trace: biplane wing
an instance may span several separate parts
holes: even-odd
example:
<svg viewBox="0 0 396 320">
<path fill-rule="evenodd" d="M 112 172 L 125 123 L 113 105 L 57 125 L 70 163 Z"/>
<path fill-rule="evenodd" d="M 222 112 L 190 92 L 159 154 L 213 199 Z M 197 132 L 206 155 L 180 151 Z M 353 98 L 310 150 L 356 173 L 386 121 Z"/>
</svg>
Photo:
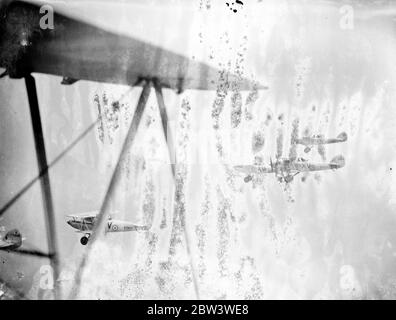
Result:
<svg viewBox="0 0 396 320">
<path fill-rule="evenodd" d="M 63 83 L 68 84 L 80 79 L 101 82 L 129 85 L 139 85 L 142 79 L 158 80 L 163 87 L 176 89 L 180 92 L 185 89 L 216 90 L 218 85 L 227 85 L 235 82 L 241 90 L 260 89 L 266 88 L 247 79 L 221 71 L 204 63 L 198 62 L 181 55 L 143 41 L 130 37 L 106 31 L 100 28 L 64 15 L 55 8 L 53 29 L 41 29 L 39 24 L 41 16 L 39 9 L 39 4 L 22 1 L 13 1 L 1 9 L 2 21 L 0 27 L 0 66 L 6 68 L 10 77 L 21 78 L 27 73 L 37 72 L 65 77 Z"/>
<path fill-rule="evenodd" d="M 67 217 L 79 219 L 95 217 L 98 215 L 99 211 L 93 211 L 91 212 L 87 212 L 75 214 L 70 214 L 65 216 Z"/>
</svg>

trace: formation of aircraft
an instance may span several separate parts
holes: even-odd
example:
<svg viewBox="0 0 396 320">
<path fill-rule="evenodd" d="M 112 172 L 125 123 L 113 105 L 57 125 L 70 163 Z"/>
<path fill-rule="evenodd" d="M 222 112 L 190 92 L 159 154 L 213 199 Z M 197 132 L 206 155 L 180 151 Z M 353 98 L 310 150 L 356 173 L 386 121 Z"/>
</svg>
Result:
<svg viewBox="0 0 396 320">
<path fill-rule="evenodd" d="M 292 143 L 296 144 L 300 144 L 305 146 L 304 152 L 307 153 L 311 151 L 312 147 L 316 145 L 319 147 L 324 144 L 329 144 L 345 142 L 348 138 L 346 132 L 342 132 L 335 138 L 326 139 L 323 135 L 319 134 L 319 135 L 306 136 L 301 138 L 293 139 L 292 138 Z"/>
<path fill-rule="evenodd" d="M 21 234 L 17 229 L 13 229 L 8 231 L 2 226 L 1 228 L 0 226 L 0 250 L 13 250 L 18 248 L 22 245 L 23 239 Z"/>
<path fill-rule="evenodd" d="M 79 233 L 84 233 L 84 236 L 79 240 L 82 245 L 87 245 L 90 236 L 94 229 L 94 227 L 98 220 L 97 218 L 100 211 L 94 211 L 90 212 L 68 215 L 67 223 L 73 228 L 78 230 Z M 127 221 L 113 219 L 111 216 L 109 216 L 105 225 L 105 232 L 114 232 L 137 231 L 146 231 L 150 229 L 150 226 L 139 226 Z"/>
<path fill-rule="evenodd" d="M 325 144 L 329 144 L 338 143 L 346 141 L 348 137 L 346 132 L 342 132 L 335 138 L 324 138 L 324 136 L 320 134 L 310 136 L 306 136 L 299 138 L 295 138 L 298 134 L 297 127 L 294 126 L 291 139 L 291 146 L 289 156 L 288 158 L 282 158 L 283 142 L 282 135 L 279 135 L 277 139 L 277 151 L 275 156 L 276 160 L 274 163 L 270 158 L 270 166 L 267 167 L 260 164 L 250 165 L 240 165 L 234 166 L 234 169 L 247 175 L 243 179 L 247 183 L 257 176 L 269 173 L 274 173 L 279 182 L 284 182 L 287 184 L 293 181 L 294 177 L 298 174 L 302 172 L 308 173 L 313 171 L 334 170 L 339 169 L 345 166 L 345 158 L 341 155 L 336 156 L 328 163 L 313 163 L 301 157 L 297 157 L 297 152 L 296 148 L 298 144 L 305 146 L 304 152 L 307 153 L 311 150 L 314 145 L 318 146 L 318 152 L 322 155 Z M 305 180 L 304 176 L 301 180 Z"/>
<path fill-rule="evenodd" d="M 325 170 L 335 170 L 341 168 L 345 165 L 345 160 L 342 155 L 338 155 L 332 159 L 329 163 L 314 163 L 310 162 L 303 158 L 298 158 L 294 159 L 286 158 L 278 159 L 274 162 L 270 161 L 270 167 L 261 166 L 253 165 L 240 165 L 233 167 L 238 171 L 239 171 L 248 175 L 244 179 L 245 183 L 251 181 L 255 175 L 260 175 L 270 173 L 274 173 L 279 182 L 283 182 L 287 183 L 291 182 L 296 175 L 302 172 L 318 171 Z"/>
</svg>

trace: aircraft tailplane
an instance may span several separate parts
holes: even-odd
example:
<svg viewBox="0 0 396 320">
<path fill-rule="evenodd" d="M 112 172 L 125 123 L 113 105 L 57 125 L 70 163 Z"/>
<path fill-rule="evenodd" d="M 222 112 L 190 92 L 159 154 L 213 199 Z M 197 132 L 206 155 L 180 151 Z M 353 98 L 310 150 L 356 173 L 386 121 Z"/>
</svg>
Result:
<svg viewBox="0 0 396 320">
<path fill-rule="evenodd" d="M 346 132 L 342 132 L 337 136 L 337 140 L 338 139 L 342 141 L 346 141 L 348 137 Z"/>
<path fill-rule="evenodd" d="M 330 166 L 334 166 L 334 168 L 340 168 L 344 166 L 345 166 L 345 158 L 341 155 L 337 155 L 339 156 L 335 156 L 330 162 Z"/>
</svg>

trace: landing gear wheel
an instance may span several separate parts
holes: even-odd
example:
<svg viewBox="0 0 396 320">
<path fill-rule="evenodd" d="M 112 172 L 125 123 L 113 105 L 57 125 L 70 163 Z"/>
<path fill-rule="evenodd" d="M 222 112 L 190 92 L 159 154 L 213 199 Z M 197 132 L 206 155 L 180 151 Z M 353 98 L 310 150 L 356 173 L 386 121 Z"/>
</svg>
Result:
<svg viewBox="0 0 396 320">
<path fill-rule="evenodd" d="M 83 245 L 87 245 L 89 239 L 87 239 L 89 238 L 85 236 L 80 239 L 80 243 Z"/>
</svg>

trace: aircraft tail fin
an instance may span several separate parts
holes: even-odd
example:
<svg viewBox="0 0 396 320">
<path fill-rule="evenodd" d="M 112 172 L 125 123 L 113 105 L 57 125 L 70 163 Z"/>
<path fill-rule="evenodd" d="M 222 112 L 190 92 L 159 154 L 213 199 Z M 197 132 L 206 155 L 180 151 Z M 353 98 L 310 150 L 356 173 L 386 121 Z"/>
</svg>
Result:
<svg viewBox="0 0 396 320">
<path fill-rule="evenodd" d="M 337 140 L 338 139 L 342 141 L 346 141 L 348 137 L 346 132 L 342 132 L 337 136 Z"/>
<path fill-rule="evenodd" d="M 337 155 L 339 156 L 335 156 L 330 162 L 330 166 L 335 169 L 340 168 L 345 166 L 345 158 L 341 155 Z"/>
</svg>

